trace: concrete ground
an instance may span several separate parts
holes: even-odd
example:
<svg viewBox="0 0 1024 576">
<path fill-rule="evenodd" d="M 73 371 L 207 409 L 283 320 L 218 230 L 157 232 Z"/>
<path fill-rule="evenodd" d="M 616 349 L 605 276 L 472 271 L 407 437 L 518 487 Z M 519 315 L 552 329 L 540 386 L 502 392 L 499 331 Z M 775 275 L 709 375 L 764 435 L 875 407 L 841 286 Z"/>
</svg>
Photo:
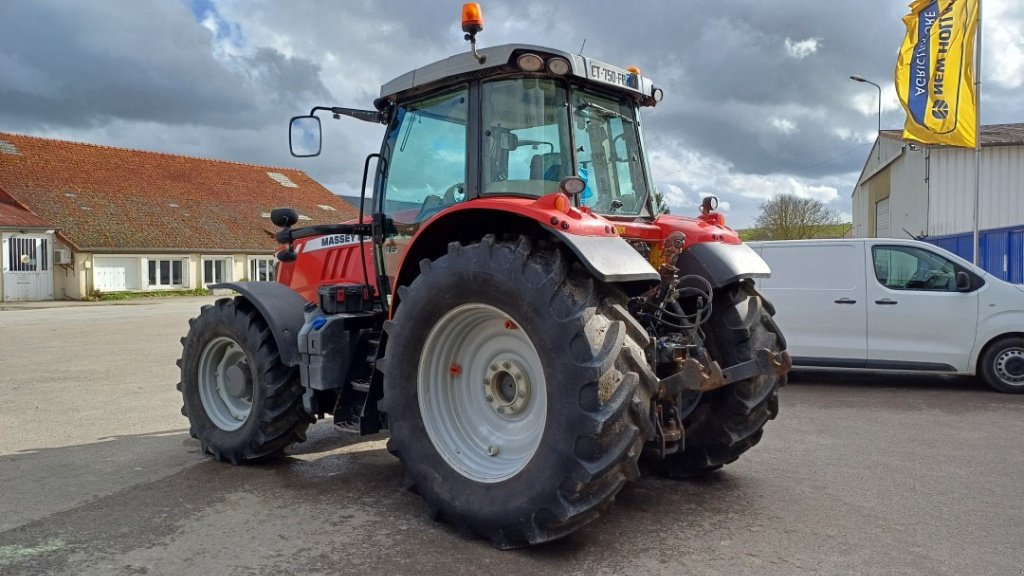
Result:
<svg viewBox="0 0 1024 576">
<path fill-rule="evenodd" d="M 501 552 L 428 519 L 423 501 L 402 489 L 400 464 L 386 453 L 384 437 L 354 438 L 336 434 L 328 423 L 318 423 L 290 458 L 272 465 L 232 467 L 203 458 L 181 415 L 175 363 L 188 320 L 209 297 L 118 304 L 8 306 L 0 315 L 0 574 L 445 574 L 450 576 L 491 571 L 540 574 L 1024 574 L 1024 397 L 995 394 L 969 378 L 860 375 L 797 374 L 781 394 L 781 415 L 767 426 L 763 442 L 737 462 L 702 480 L 676 481 L 651 476 L 625 488 L 609 513 L 566 540 L 532 549 Z"/>
</svg>

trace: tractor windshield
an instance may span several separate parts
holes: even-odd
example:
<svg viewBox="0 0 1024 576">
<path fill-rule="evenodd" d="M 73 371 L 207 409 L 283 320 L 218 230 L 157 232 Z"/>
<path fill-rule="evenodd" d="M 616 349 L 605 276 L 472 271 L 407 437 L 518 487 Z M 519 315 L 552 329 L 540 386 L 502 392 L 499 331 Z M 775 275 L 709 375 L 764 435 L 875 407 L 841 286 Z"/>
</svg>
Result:
<svg viewBox="0 0 1024 576">
<path fill-rule="evenodd" d="M 618 101 L 603 94 L 576 87 L 571 94 L 564 83 L 549 79 L 520 78 L 491 81 L 483 84 L 483 164 L 482 168 L 483 194 L 509 194 L 536 197 L 556 191 L 558 183 L 564 177 L 578 175 L 588 183 L 579 201 L 599 213 L 611 215 L 638 215 L 645 212 L 647 186 L 635 109 L 628 100 Z"/>
</svg>

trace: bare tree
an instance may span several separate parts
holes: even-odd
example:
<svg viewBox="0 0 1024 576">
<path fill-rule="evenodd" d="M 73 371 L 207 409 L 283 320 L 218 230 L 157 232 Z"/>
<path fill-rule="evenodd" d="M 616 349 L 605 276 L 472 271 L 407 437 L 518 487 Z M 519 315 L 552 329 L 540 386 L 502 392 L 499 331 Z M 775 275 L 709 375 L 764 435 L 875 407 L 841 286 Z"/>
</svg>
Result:
<svg viewBox="0 0 1024 576">
<path fill-rule="evenodd" d="M 820 201 L 807 198 L 800 198 L 794 195 L 779 195 L 761 204 L 760 213 L 755 221 L 757 239 L 772 240 L 820 238 L 823 233 L 833 228 L 840 222 L 838 212 L 829 209 Z"/>
</svg>

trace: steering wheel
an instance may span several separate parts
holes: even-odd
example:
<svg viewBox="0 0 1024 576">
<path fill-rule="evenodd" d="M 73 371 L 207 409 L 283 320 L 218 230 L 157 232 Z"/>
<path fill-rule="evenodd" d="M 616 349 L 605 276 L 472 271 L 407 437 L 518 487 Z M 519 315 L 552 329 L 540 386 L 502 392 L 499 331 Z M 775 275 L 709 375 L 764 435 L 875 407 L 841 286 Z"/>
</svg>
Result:
<svg viewBox="0 0 1024 576">
<path fill-rule="evenodd" d="M 448 205 L 463 201 L 465 198 L 465 184 L 460 182 L 449 187 L 445 192 L 443 198 L 443 204 Z"/>
<path fill-rule="evenodd" d="M 906 288 L 925 288 L 928 284 L 936 275 L 936 271 L 932 270 L 918 270 L 908 280 L 904 286 Z"/>
</svg>

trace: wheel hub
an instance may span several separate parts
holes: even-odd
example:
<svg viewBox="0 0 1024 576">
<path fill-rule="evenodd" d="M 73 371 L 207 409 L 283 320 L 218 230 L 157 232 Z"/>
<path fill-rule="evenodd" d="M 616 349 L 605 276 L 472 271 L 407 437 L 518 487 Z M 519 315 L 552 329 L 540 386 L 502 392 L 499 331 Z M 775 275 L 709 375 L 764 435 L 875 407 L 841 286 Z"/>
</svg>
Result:
<svg viewBox="0 0 1024 576">
<path fill-rule="evenodd" d="M 1007 382 L 1017 384 L 1024 383 L 1024 350 L 1015 348 L 1004 351 L 996 360 L 996 372 L 1001 379 Z"/>
<path fill-rule="evenodd" d="M 494 361 L 489 364 L 484 381 L 484 391 L 487 402 L 496 413 L 503 416 L 512 415 L 521 411 L 528 403 L 530 396 L 530 381 L 526 372 L 517 362 L 509 360 L 499 362 Z"/>
<path fill-rule="evenodd" d="M 227 368 L 224 375 L 224 388 L 227 393 L 234 398 L 245 399 L 251 398 L 252 388 L 252 384 L 248 374 L 247 365 L 243 364 L 236 364 Z"/>
<path fill-rule="evenodd" d="M 201 400 L 208 417 L 219 428 L 226 431 L 237 430 L 243 426 L 252 411 L 253 381 L 246 355 L 240 344 L 231 338 L 217 337 L 207 344 L 200 358 L 198 376 L 199 391 Z"/>
<path fill-rule="evenodd" d="M 468 302 L 444 314 L 430 330 L 420 356 L 417 387 L 420 412 L 428 436 L 441 457 L 457 472 L 474 481 L 488 483 L 501 482 L 514 476 L 526 466 L 538 448 L 544 433 L 547 415 L 547 391 L 540 355 L 525 330 L 508 314 L 493 306 Z"/>
</svg>

